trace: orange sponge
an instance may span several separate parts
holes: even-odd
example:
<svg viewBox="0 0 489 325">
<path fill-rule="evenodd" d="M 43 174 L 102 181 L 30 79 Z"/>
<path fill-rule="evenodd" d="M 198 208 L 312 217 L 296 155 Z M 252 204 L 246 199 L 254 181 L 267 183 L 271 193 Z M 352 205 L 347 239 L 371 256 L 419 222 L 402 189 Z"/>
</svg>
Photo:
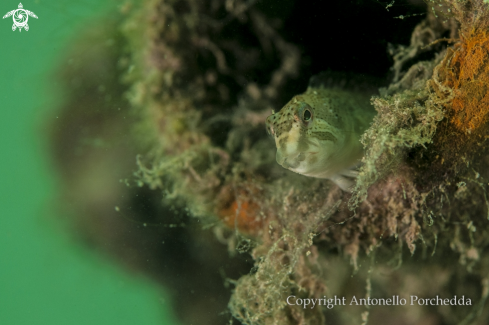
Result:
<svg viewBox="0 0 489 325">
<path fill-rule="evenodd" d="M 440 70 L 440 75 L 444 75 L 445 79 L 442 83 L 453 90 L 453 95 L 451 111 L 449 115 L 451 121 L 457 129 L 466 133 L 470 133 L 477 129 L 487 121 L 489 109 L 489 36 L 486 29 L 473 28 L 466 36 L 462 31 L 459 40 L 446 56 Z"/>
<path fill-rule="evenodd" d="M 223 209 L 219 211 L 219 214 L 224 223 L 231 228 L 238 228 L 238 230 L 244 233 L 255 234 L 260 228 L 261 230 L 262 221 L 259 215 L 259 206 L 251 201 L 244 201 L 238 202 L 238 200 L 234 200 L 228 208 Z"/>
</svg>

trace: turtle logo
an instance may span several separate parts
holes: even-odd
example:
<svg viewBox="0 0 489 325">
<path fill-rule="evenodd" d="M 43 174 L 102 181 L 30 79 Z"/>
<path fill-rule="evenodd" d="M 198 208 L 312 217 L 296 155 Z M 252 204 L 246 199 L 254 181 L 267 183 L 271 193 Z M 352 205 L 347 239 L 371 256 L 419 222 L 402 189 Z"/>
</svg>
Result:
<svg viewBox="0 0 489 325">
<path fill-rule="evenodd" d="M 28 16 L 30 16 L 37 19 L 38 18 L 33 12 L 23 9 L 23 7 L 22 3 L 19 3 L 18 8 L 19 9 L 13 10 L 4 15 L 3 18 L 4 19 L 8 17 L 13 16 L 13 20 L 14 24 L 12 26 L 12 31 L 14 31 L 18 28 L 20 33 L 23 27 L 27 32 L 29 29 L 29 27 L 27 23 L 28 21 Z"/>
</svg>

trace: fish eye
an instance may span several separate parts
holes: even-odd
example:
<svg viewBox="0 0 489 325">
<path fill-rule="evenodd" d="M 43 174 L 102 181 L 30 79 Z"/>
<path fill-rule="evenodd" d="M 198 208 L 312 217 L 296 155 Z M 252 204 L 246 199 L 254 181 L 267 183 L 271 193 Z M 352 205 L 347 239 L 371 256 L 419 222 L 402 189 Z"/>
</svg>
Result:
<svg viewBox="0 0 489 325">
<path fill-rule="evenodd" d="M 306 121 L 306 122 L 311 120 L 312 114 L 310 110 L 309 109 L 305 109 L 303 113 L 303 120 Z"/>
</svg>

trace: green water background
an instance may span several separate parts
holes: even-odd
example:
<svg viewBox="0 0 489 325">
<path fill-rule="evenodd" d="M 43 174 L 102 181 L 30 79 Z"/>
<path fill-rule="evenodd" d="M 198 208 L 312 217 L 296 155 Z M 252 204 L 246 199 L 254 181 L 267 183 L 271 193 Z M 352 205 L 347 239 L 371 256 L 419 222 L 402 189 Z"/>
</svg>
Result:
<svg viewBox="0 0 489 325">
<path fill-rule="evenodd" d="M 65 51 L 87 24 L 104 15 L 114 15 L 119 2 L 89 0 L 72 2 L 66 0 L 22 1 L 24 8 L 33 12 L 40 18 L 29 18 L 30 31 L 12 32 L 12 17 L 0 20 L 0 100 L 1 104 L 0 137 L 1 148 L 0 211 L 0 324 L 12 325 L 33 324 L 176 324 L 167 295 L 147 279 L 139 275 L 129 274 L 94 253 L 76 245 L 53 224 L 55 218 L 52 206 L 55 199 L 57 178 L 49 161 L 48 140 L 43 128 L 52 119 L 56 119 L 56 109 L 61 102 L 61 94 L 56 91 L 60 88 L 54 77 L 54 71 L 64 57 Z M 0 1 L 0 15 L 4 15 L 18 6 L 16 1 Z"/>
</svg>

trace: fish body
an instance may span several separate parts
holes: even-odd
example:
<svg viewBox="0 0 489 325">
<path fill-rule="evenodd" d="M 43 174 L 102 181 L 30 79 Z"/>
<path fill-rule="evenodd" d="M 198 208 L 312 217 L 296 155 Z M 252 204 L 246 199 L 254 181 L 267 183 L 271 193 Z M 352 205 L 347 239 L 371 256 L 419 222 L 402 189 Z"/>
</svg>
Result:
<svg viewBox="0 0 489 325">
<path fill-rule="evenodd" d="M 351 169 L 358 166 L 363 155 L 363 147 L 359 138 L 370 125 L 376 113 L 370 102 L 371 93 L 354 91 L 332 87 L 310 86 L 305 93 L 293 97 L 280 111 L 269 116 L 266 121 L 267 132 L 274 137 L 277 149 L 276 156 L 277 162 L 285 168 L 297 173 L 311 177 L 331 179 L 344 190 L 350 189 L 354 183 L 349 177 L 355 177 L 357 172 Z"/>
</svg>

